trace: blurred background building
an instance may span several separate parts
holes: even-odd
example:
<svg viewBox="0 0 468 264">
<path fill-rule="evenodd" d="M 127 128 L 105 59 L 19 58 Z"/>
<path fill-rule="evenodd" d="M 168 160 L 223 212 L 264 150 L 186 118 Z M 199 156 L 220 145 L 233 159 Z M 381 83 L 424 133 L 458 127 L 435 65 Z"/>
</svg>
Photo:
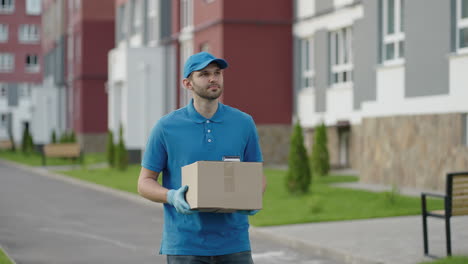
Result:
<svg viewBox="0 0 468 264">
<path fill-rule="evenodd" d="M 60 135 L 66 132 L 74 131 L 78 141 L 86 152 L 104 151 L 107 128 L 107 99 L 104 87 L 107 80 L 107 53 L 114 45 L 114 0 L 93 1 L 89 0 L 43 0 L 43 32 L 42 51 L 44 55 L 44 76 L 42 88 L 34 96 L 37 101 L 34 120 L 42 120 L 34 125 L 33 135 L 39 145 L 49 143 L 53 131 Z"/>
<path fill-rule="evenodd" d="M 113 130 L 116 142 L 120 126 L 132 162 L 139 162 L 151 129 L 161 116 L 188 103 L 192 95 L 181 85 L 183 64 L 190 55 L 203 50 L 228 60 L 230 66 L 225 72 L 225 92 L 220 100 L 250 114 L 256 121 L 266 164 L 287 164 L 291 124 L 298 119 L 305 129 L 306 142 L 310 151 L 315 127 L 323 122 L 328 128 L 328 145 L 332 167 L 356 169 L 359 173 L 361 181 L 419 188 L 443 189 L 445 172 L 468 168 L 468 25 L 468 0 L 236 0 L 5 0 L 0 2 L 0 139 L 8 137 L 9 130 L 20 143 L 22 129 L 30 125 L 37 145 L 49 143 L 52 132 L 74 131 L 85 152 L 104 151 L 106 130 Z"/>
<path fill-rule="evenodd" d="M 42 79 L 42 70 L 41 63 L 42 59 L 41 44 L 41 0 L 5 0 L 0 2 L 0 138 L 8 139 L 11 135 L 16 140 L 20 142 L 23 130 L 27 127 L 30 128 L 35 106 L 33 102 L 32 91 L 40 88 Z"/>
<path fill-rule="evenodd" d="M 361 182 L 393 184 L 400 186 L 439 189 L 444 189 L 446 172 L 466 169 L 468 165 L 468 129 L 467 125 L 468 71 L 468 0 L 443 1 L 431 0 L 369 0 L 355 1 L 349 0 L 317 1 L 297 0 L 294 34 L 296 45 L 295 62 L 297 101 L 297 113 L 303 125 L 309 128 L 309 142 L 316 124 L 323 122 L 328 126 L 329 148 L 332 164 L 336 167 L 350 167 L 359 171 Z"/>
</svg>

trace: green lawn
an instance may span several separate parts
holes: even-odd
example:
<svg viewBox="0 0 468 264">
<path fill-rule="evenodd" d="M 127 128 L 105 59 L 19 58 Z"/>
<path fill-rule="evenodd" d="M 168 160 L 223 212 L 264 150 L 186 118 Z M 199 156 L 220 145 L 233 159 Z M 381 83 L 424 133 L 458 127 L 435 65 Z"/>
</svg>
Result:
<svg viewBox="0 0 468 264">
<path fill-rule="evenodd" d="M 390 192 L 378 193 L 342 188 L 330 187 L 329 183 L 357 181 L 357 177 L 347 176 L 331 176 L 314 179 L 310 194 L 299 196 L 289 195 L 284 186 L 285 171 L 279 170 L 265 169 L 268 181 L 268 187 L 264 197 L 263 209 L 256 215 L 251 217 L 251 223 L 256 226 L 278 225 L 299 223 L 329 221 L 360 219 L 420 214 L 420 198 L 401 196 Z M 59 172 L 67 175 L 137 194 L 137 181 L 140 165 L 132 165 L 125 173 L 112 169 L 79 170 Z M 440 200 L 429 200 L 429 209 L 441 209 L 443 205 Z"/>
<path fill-rule="evenodd" d="M 310 194 L 299 196 L 293 196 L 288 193 L 284 185 L 286 171 L 274 170 L 264 170 L 268 180 L 268 187 L 264 197 L 264 209 L 251 218 L 251 224 L 258 226 L 278 225 L 287 224 L 328 221 L 359 219 L 420 214 L 420 198 L 403 196 L 391 192 L 377 193 L 365 191 L 342 188 L 332 187 L 328 184 L 339 182 L 357 181 L 357 177 L 345 176 L 331 176 L 316 178 L 313 179 Z M 434 209 L 439 209 L 443 208 L 442 202 L 438 200 L 431 200 L 429 203 L 429 208 Z"/>
<path fill-rule="evenodd" d="M 11 260 L 9 259 L 3 251 L 1 247 L 0 248 L 0 264 L 12 264 Z"/>
<path fill-rule="evenodd" d="M 126 171 L 121 171 L 114 169 L 107 168 L 101 169 L 96 169 L 88 170 L 84 169 L 80 170 L 64 171 L 60 171 L 59 173 L 63 174 L 102 185 L 129 192 L 133 193 L 137 193 L 137 181 L 139 174 L 141 168 L 140 165 L 130 165 Z"/>
<path fill-rule="evenodd" d="M 32 153 L 26 154 L 20 151 L 12 152 L 10 151 L 0 150 L 0 158 L 6 159 L 12 161 L 31 166 L 42 166 L 42 158 L 41 154 L 36 152 Z M 86 153 L 84 157 L 84 164 L 92 164 L 104 162 L 106 161 L 105 154 L 103 153 Z M 47 158 L 47 166 L 67 165 L 74 164 L 79 164 L 78 160 L 67 159 L 63 158 Z"/>
<path fill-rule="evenodd" d="M 454 257 L 449 257 L 435 261 L 423 262 L 419 264 L 464 264 L 468 263 L 468 257 L 466 256 L 452 256 Z"/>
</svg>

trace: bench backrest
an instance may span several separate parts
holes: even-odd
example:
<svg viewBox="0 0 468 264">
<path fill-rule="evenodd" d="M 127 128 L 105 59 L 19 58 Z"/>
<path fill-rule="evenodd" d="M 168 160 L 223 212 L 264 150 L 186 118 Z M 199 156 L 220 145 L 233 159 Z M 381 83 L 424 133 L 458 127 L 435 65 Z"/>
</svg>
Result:
<svg viewBox="0 0 468 264">
<path fill-rule="evenodd" d="M 79 157 L 81 152 L 80 144 L 76 143 L 59 143 L 57 144 L 48 144 L 44 146 L 44 155 L 48 157 L 68 157 L 70 158 L 75 157 Z"/>
<path fill-rule="evenodd" d="M 451 215 L 468 215 L 468 172 L 458 172 L 456 173 L 449 173 L 447 180 L 447 195 L 451 196 L 452 201 L 451 206 Z"/>
<path fill-rule="evenodd" d="M 12 143 L 10 140 L 1 140 L 0 143 L 0 149 L 11 149 L 13 144 Z"/>
</svg>

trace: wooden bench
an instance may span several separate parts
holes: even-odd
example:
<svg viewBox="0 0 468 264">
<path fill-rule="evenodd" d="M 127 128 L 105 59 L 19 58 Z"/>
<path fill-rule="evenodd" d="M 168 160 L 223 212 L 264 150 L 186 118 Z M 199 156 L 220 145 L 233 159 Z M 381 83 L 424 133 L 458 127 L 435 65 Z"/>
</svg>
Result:
<svg viewBox="0 0 468 264">
<path fill-rule="evenodd" d="M 439 194 L 425 193 L 421 194 L 422 207 L 423 229 L 424 254 L 428 256 L 428 244 L 427 221 L 428 216 L 445 219 L 447 256 L 451 256 L 451 239 L 450 218 L 453 216 L 468 215 L 468 171 L 466 172 L 456 172 L 447 174 L 446 183 L 446 193 L 443 195 Z M 427 196 L 444 199 L 444 210 L 432 211 L 427 211 L 426 200 Z"/>
<path fill-rule="evenodd" d="M 11 150 L 13 146 L 12 142 L 9 140 L 0 140 L 0 150 Z"/>
<path fill-rule="evenodd" d="M 54 144 L 50 144 L 44 145 L 43 151 L 42 154 L 42 163 L 44 167 L 46 164 L 46 158 L 48 157 L 71 158 L 75 158 L 75 159 L 79 158 L 80 162 L 83 163 L 83 157 L 81 148 L 79 144 L 77 143 L 58 143 Z"/>
</svg>

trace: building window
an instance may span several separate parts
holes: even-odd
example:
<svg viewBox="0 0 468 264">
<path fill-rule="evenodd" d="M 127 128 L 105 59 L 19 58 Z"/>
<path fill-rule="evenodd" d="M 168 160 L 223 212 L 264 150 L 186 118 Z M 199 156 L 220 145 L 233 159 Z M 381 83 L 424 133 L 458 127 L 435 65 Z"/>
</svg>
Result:
<svg viewBox="0 0 468 264">
<path fill-rule="evenodd" d="M 14 0 L 0 0 L 0 13 L 10 13 L 14 12 Z"/>
<path fill-rule="evenodd" d="M 0 97 L 6 97 L 7 95 L 7 90 L 6 85 L 2 84 L 0 84 Z"/>
<path fill-rule="evenodd" d="M 40 37 L 39 32 L 39 28 L 37 25 L 31 24 L 24 24 L 19 27 L 19 41 L 25 43 L 36 43 L 38 42 Z"/>
<path fill-rule="evenodd" d="M 352 81 L 353 62 L 352 53 L 352 31 L 351 27 L 345 27 L 330 33 L 330 37 L 331 65 L 331 83 L 334 84 L 343 83 L 347 83 Z"/>
<path fill-rule="evenodd" d="M 31 15 L 40 15 L 41 13 L 41 0 L 27 0 L 26 3 L 26 14 Z"/>
<path fill-rule="evenodd" d="M 382 22 L 383 28 L 382 30 L 383 34 L 382 59 L 384 63 L 393 62 L 401 62 L 404 57 L 404 42 L 405 38 L 404 29 L 404 0 L 383 0 L 383 4 L 382 6 L 383 10 L 382 14 L 383 14 Z"/>
<path fill-rule="evenodd" d="M 25 84 L 25 85 L 20 87 L 19 92 L 19 96 L 22 97 L 28 98 L 31 97 L 31 85 L 29 84 Z"/>
<path fill-rule="evenodd" d="M 7 114 L 1 114 L 0 117 L 1 115 L 0 120 L 0 127 L 1 127 L 5 128 L 7 125 Z M 3 87 L 2 88 L 3 90 Z"/>
<path fill-rule="evenodd" d="M 193 45 L 191 41 L 180 42 L 180 55 L 181 69 L 180 67 L 181 76 L 183 76 L 183 66 L 185 62 L 193 53 Z M 181 91 L 179 100 L 179 104 L 182 106 L 186 105 L 191 100 L 192 96 L 190 92 L 182 85 L 181 86 Z"/>
<path fill-rule="evenodd" d="M 158 0 L 148 0 L 148 15 L 147 13 L 148 20 L 147 27 L 148 25 L 147 32 L 147 38 L 149 43 L 156 43 L 159 38 L 159 33 L 158 12 Z"/>
<path fill-rule="evenodd" d="M 462 115 L 462 133 L 465 147 L 466 146 L 468 146 L 468 114 L 466 113 Z"/>
<path fill-rule="evenodd" d="M 13 71 L 14 67 L 14 55 L 11 53 L 0 53 L 0 72 L 9 72 Z"/>
<path fill-rule="evenodd" d="M 181 20 L 181 29 L 183 29 L 191 27 L 193 22 L 193 1 L 191 0 L 181 0 L 181 16 L 180 14 Z"/>
<path fill-rule="evenodd" d="M 143 1 L 141 0 L 136 0 L 134 1 L 133 12 L 133 17 L 132 30 L 132 34 L 139 34 L 141 33 L 142 23 L 142 5 Z"/>
<path fill-rule="evenodd" d="M 301 86 L 302 88 L 306 88 L 313 87 L 314 85 L 314 77 L 315 75 L 313 59 L 314 61 L 314 53 L 313 38 L 306 38 L 301 41 L 301 58 L 303 58 L 301 68 Z"/>
<path fill-rule="evenodd" d="M 4 24 L 0 24 L 0 42 L 7 42 L 8 40 L 8 25 Z"/>
<path fill-rule="evenodd" d="M 27 55 L 26 56 L 25 63 L 26 67 L 26 71 L 30 73 L 35 73 L 39 72 L 39 68 L 38 57 L 36 54 L 29 54 Z"/>
<path fill-rule="evenodd" d="M 459 51 L 464 52 L 468 52 L 468 0 L 457 0 L 457 7 L 458 5 L 457 12 L 457 46 Z"/>
</svg>

